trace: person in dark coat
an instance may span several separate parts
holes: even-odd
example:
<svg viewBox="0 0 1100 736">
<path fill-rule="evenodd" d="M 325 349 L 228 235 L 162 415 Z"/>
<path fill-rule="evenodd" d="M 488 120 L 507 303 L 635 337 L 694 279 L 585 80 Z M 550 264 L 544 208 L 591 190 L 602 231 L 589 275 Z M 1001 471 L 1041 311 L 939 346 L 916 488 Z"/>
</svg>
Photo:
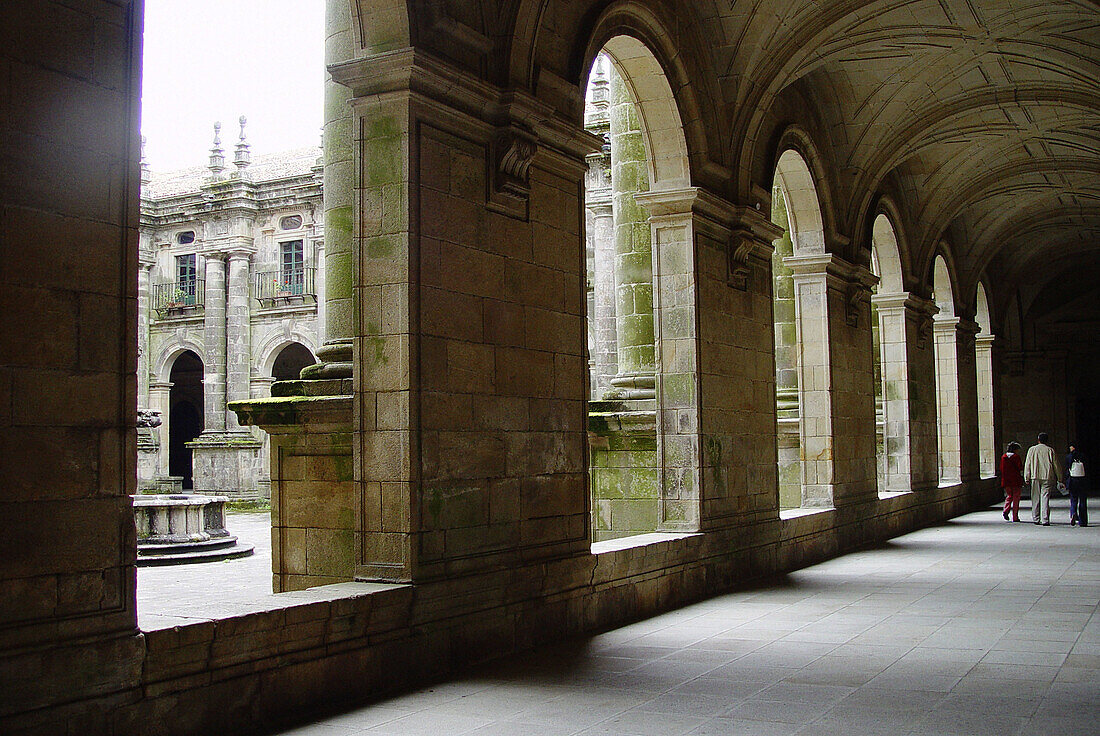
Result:
<svg viewBox="0 0 1100 736">
<path fill-rule="evenodd" d="M 1087 497 L 1089 483 L 1086 470 L 1083 453 L 1071 443 L 1065 461 L 1067 472 L 1067 487 L 1070 497 L 1070 526 L 1079 524 L 1082 528 L 1088 526 Z"/>
<path fill-rule="evenodd" d="M 1000 468 L 1001 484 L 1005 494 L 1003 517 L 1008 522 L 1010 511 L 1012 516 L 1010 521 L 1019 522 L 1018 514 L 1022 488 L 1024 484 L 1023 475 L 1023 459 L 1020 454 L 1021 446 L 1018 442 L 1012 442 L 1007 445 L 1006 451 L 1000 460 Z"/>
</svg>

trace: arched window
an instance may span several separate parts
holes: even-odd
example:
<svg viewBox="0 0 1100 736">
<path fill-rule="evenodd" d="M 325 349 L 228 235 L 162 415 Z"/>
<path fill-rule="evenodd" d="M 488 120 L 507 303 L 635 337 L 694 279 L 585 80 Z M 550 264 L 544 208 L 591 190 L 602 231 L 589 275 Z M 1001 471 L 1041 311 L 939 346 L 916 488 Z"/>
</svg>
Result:
<svg viewBox="0 0 1100 736">
<path fill-rule="evenodd" d="M 961 451 L 958 362 L 958 330 L 959 320 L 954 314 L 954 294 L 947 264 L 943 256 L 938 254 L 934 263 L 933 280 L 934 300 L 939 311 L 934 320 L 934 341 L 936 389 L 937 395 L 939 481 L 941 485 L 957 483 L 961 481 Z"/>
<path fill-rule="evenodd" d="M 804 507 L 832 507 L 832 467 L 830 462 L 832 438 L 828 377 L 829 341 L 827 294 L 823 278 L 801 275 L 793 269 L 802 260 L 825 254 L 824 225 L 818 193 L 809 167 L 798 152 L 789 148 L 781 155 L 777 164 L 773 189 L 772 222 L 786 229 L 784 236 L 774 242 L 773 271 L 773 304 L 775 328 L 777 439 L 780 510 Z"/>
<path fill-rule="evenodd" d="M 607 141 L 601 152 L 590 156 L 585 198 L 589 296 L 588 329 L 591 387 L 589 424 L 593 535 L 594 542 L 657 531 L 695 529 L 698 517 L 698 443 L 672 418 L 695 411 L 696 393 L 690 389 L 691 368 L 683 374 L 661 369 L 661 347 L 691 337 L 661 323 L 662 314 L 676 314 L 678 293 L 673 291 L 672 278 L 693 278 L 694 274 L 658 270 L 662 255 L 683 247 L 687 229 L 655 226 L 648 196 L 684 187 L 688 181 L 686 144 L 673 93 L 658 60 L 642 42 L 620 35 L 609 40 L 593 63 L 586 100 L 585 127 Z M 662 233 L 677 233 L 668 239 Z"/>
<path fill-rule="evenodd" d="M 314 364 L 318 362 L 308 348 L 301 344 L 295 342 L 287 345 L 280 351 L 272 366 L 272 376 L 278 381 L 296 380 L 300 378 L 301 369 Z"/>
<path fill-rule="evenodd" d="M 975 339 L 975 365 L 977 385 L 979 455 L 979 469 L 982 477 L 993 477 L 996 473 L 997 452 L 994 423 L 993 368 L 992 351 L 995 337 L 992 331 L 988 301 L 984 285 L 979 282 L 977 289 L 977 300 L 976 319 L 979 331 Z"/>
<path fill-rule="evenodd" d="M 872 231 L 872 269 L 880 282 L 874 287 L 871 303 L 876 407 L 878 486 L 880 493 L 904 491 L 911 489 L 910 434 L 910 389 L 906 327 L 909 294 L 904 290 L 899 247 L 893 225 L 885 214 L 879 214 L 874 221 Z"/>
</svg>

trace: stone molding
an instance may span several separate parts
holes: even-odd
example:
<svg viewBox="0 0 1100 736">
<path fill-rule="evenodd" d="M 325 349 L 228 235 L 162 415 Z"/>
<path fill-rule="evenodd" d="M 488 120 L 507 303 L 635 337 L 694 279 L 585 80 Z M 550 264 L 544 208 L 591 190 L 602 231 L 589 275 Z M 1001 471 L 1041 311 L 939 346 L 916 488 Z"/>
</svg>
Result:
<svg viewBox="0 0 1100 736">
<path fill-rule="evenodd" d="M 603 140 L 559 115 L 555 109 L 525 90 L 514 88 L 502 89 L 450 64 L 421 49 L 405 48 L 331 65 L 327 67 L 334 81 L 351 89 L 353 94 L 352 106 L 362 104 L 366 98 L 376 98 L 393 93 L 415 93 L 434 107 L 441 103 L 469 117 L 497 128 L 516 126 L 529 131 L 537 138 L 540 148 L 547 147 L 571 159 L 583 161 L 585 156 L 602 150 Z"/>
</svg>

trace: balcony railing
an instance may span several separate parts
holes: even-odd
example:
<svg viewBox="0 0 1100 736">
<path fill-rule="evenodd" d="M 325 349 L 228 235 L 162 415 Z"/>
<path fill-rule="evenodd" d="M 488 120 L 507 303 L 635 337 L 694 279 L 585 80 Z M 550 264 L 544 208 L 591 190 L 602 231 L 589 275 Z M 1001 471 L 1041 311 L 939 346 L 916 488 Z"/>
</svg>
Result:
<svg viewBox="0 0 1100 736">
<path fill-rule="evenodd" d="M 253 274 L 253 297 L 259 301 L 263 307 L 308 303 L 316 300 L 315 279 L 315 267 L 257 272 Z"/>
<path fill-rule="evenodd" d="M 203 309 L 205 298 L 205 281 L 201 279 L 152 284 L 152 303 L 153 307 L 161 317 L 176 313 L 182 313 Z"/>
</svg>

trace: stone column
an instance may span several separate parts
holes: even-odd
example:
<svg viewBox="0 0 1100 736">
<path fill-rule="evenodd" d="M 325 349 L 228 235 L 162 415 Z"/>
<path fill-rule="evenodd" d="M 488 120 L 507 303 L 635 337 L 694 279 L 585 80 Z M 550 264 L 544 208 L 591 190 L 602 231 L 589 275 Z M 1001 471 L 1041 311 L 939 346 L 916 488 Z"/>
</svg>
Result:
<svg viewBox="0 0 1100 736">
<path fill-rule="evenodd" d="M 599 154 L 589 157 L 590 170 L 589 187 L 586 192 L 586 207 L 591 215 L 592 226 L 588 235 L 593 254 L 593 308 L 589 319 L 594 338 L 594 352 L 590 357 L 595 367 L 595 384 L 592 388 L 592 398 L 601 398 L 612 388 L 611 382 L 618 372 L 615 301 L 616 297 L 614 232 L 612 199 L 610 187 L 593 185 L 603 183 L 608 173 L 605 168 L 604 155 Z"/>
<path fill-rule="evenodd" d="M 226 266 L 224 253 L 207 253 L 205 257 L 204 349 L 204 408 L 204 433 L 223 432 L 226 428 L 226 373 L 227 367 L 226 342 Z"/>
<path fill-rule="evenodd" d="M 250 299 L 249 268 L 251 252 L 246 250 L 234 250 L 228 254 L 228 287 L 226 299 L 226 391 L 227 401 L 247 400 L 250 396 L 251 354 L 250 331 Z M 241 431 L 235 412 L 224 409 L 226 429 Z"/>
<path fill-rule="evenodd" d="M 350 104 L 353 94 L 350 88 L 333 80 L 330 74 L 325 81 L 325 117 L 323 137 L 324 173 L 323 201 L 325 248 L 324 269 L 325 303 L 323 309 L 325 342 L 317 352 L 320 363 L 302 370 L 303 379 L 343 379 L 352 377 L 352 339 L 356 332 L 354 293 L 356 268 L 354 227 L 356 194 L 355 143 L 359 138 Z M 328 0 L 326 8 L 326 35 L 325 57 L 326 67 L 353 58 L 355 46 L 348 4 L 339 0 Z M 381 198 L 372 202 L 363 201 L 363 206 L 382 210 Z"/>
<path fill-rule="evenodd" d="M 995 336 L 989 333 L 980 333 L 975 338 L 975 353 L 977 380 L 979 456 L 979 470 L 982 477 L 990 477 L 996 475 L 996 467 L 998 455 L 995 437 L 994 410 L 993 353 Z"/>
<path fill-rule="evenodd" d="M 648 213 L 635 201 L 634 194 L 648 191 L 647 158 L 636 109 L 626 85 L 619 74 L 612 71 L 610 83 L 611 109 L 610 124 L 615 255 L 617 375 L 611 382 L 619 398 L 636 399 L 652 399 L 655 395 L 655 351 L 653 305 L 653 256 Z"/>
<path fill-rule="evenodd" d="M 150 403 L 149 346 L 150 275 L 151 270 L 156 262 L 142 253 L 139 257 L 137 317 L 138 360 L 137 371 L 137 394 L 138 408 L 153 408 Z"/>
</svg>

